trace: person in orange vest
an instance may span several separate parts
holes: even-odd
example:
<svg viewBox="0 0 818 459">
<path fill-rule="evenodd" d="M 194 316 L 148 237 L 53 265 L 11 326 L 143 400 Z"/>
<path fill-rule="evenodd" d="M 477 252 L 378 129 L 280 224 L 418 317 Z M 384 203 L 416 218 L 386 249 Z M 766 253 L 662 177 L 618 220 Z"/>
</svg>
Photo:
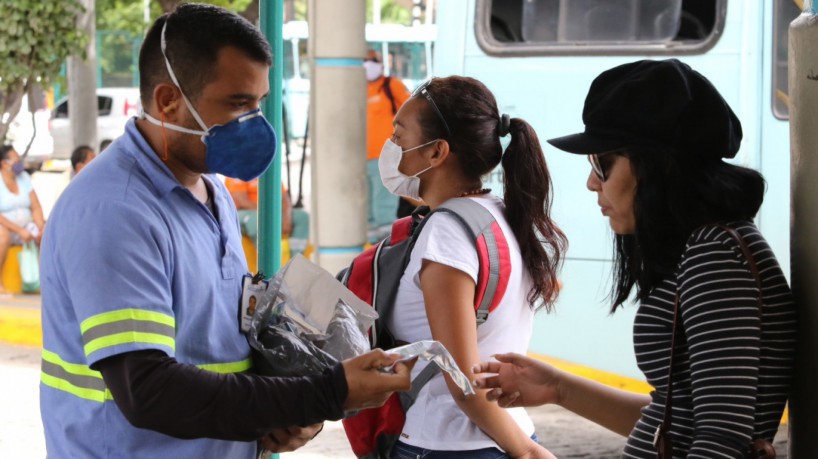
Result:
<svg viewBox="0 0 818 459">
<path fill-rule="evenodd" d="M 231 196 L 236 206 L 238 212 L 242 233 L 251 238 L 255 246 L 257 244 L 257 219 L 258 197 L 258 180 L 257 178 L 249 182 L 245 182 L 235 178 L 225 177 L 225 185 Z M 285 187 L 282 184 L 282 202 L 281 206 L 282 216 L 282 236 L 287 237 L 291 233 L 292 227 L 291 202 Z"/>
<path fill-rule="evenodd" d="M 382 184 L 378 167 L 378 161 L 383 144 L 393 133 L 392 120 L 399 109 L 410 96 L 409 91 L 398 78 L 384 76 L 381 54 L 373 50 L 369 50 L 364 61 L 364 66 L 368 82 L 367 99 L 367 168 L 368 190 L 368 242 L 375 243 L 389 235 L 392 223 L 396 217 L 398 206 L 398 199 L 387 190 Z"/>
</svg>

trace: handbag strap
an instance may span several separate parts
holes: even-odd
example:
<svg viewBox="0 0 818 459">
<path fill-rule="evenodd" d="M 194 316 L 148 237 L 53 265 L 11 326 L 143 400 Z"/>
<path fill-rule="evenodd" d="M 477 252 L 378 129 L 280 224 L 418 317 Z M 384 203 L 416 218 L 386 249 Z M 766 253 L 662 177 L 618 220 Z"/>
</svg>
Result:
<svg viewBox="0 0 818 459">
<path fill-rule="evenodd" d="M 667 380 L 667 390 L 663 418 L 662 422 L 658 427 L 654 439 L 654 446 L 658 447 L 660 440 L 664 440 L 664 444 L 669 445 L 668 439 L 661 439 L 669 430 L 671 425 L 672 409 L 672 396 L 673 378 L 672 378 L 676 349 L 675 350 L 678 331 L 678 319 L 680 312 L 680 298 L 677 285 L 676 294 L 674 304 L 674 310 L 672 328 L 671 347 Z M 733 228 L 723 224 L 711 224 L 704 227 L 715 227 L 723 230 L 736 240 L 749 266 L 750 271 L 758 288 L 757 305 L 759 319 L 761 319 L 763 302 L 762 295 L 762 284 L 758 267 L 750 250 L 742 236 Z"/>
</svg>

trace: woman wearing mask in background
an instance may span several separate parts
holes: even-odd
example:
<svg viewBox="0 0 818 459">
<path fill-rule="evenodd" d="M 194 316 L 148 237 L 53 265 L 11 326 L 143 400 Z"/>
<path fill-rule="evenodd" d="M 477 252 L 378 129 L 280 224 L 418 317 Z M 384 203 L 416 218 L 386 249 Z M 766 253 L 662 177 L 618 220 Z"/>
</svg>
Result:
<svg viewBox="0 0 818 459">
<path fill-rule="evenodd" d="M 0 188 L 0 267 L 2 267 L 10 247 L 32 241 L 39 245 L 42 236 L 45 223 L 41 206 L 36 194 L 33 188 L 29 174 L 24 170 L 24 166 L 16 150 L 10 145 L 2 145 L 0 149 L 0 173 L 3 179 Z M 8 295 L 5 287 L 0 278 L 0 295 Z"/>
<path fill-rule="evenodd" d="M 483 363 L 478 370 L 499 375 L 476 381 L 480 387 L 496 388 L 487 395 L 504 406 L 531 406 L 554 402 L 628 438 L 623 457 L 655 458 L 662 444 L 654 445 L 654 437 L 661 423 L 668 427 L 673 457 L 770 457 L 748 453 L 751 443 L 768 454 L 790 390 L 797 321 L 789 287 L 773 253 L 753 221 L 763 200 L 764 180 L 759 172 L 722 161 L 736 156 L 742 137 L 741 124 L 720 94 L 705 77 L 677 60 L 632 62 L 609 70 L 596 77 L 587 96 L 583 116 L 586 132 L 550 140 L 551 145 L 570 153 L 587 155 L 593 168 L 587 182 L 615 234 L 613 312 L 634 292 L 640 303 L 634 323 L 634 344 L 637 363 L 655 390 L 649 395 L 628 393 L 578 377 L 521 355 L 497 355 L 498 362 Z M 668 391 L 672 407 L 665 412 Z"/>
<path fill-rule="evenodd" d="M 428 217 L 412 251 L 410 261 L 399 283 L 394 311 L 387 324 L 398 341 L 413 342 L 433 339 L 442 342 L 471 381 L 471 364 L 509 347 L 524 353 L 528 346 L 536 306 L 551 307 L 557 295 L 557 272 L 566 239 L 550 218 L 550 177 L 537 136 L 525 121 L 499 114 L 494 96 L 482 83 L 469 77 L 453 77 L 435 78 L 420 86 L 395 116 L 393 136 L 385 143 L 379 162 L 383 183 L 392 193 L 424 201 L 432 210 L 451 199 L 472 199 L 490 211 L 508 242 L 511 268 L 509 284 L 498 305 L 478 328 L 476 320 L 474 302 L 479 261 L 475 243 L 450 214 L 436 213 Z M 535 427 L 523 409 L 504 410 L 481 396 L 466 397 L 449 377 L 439 373 L 424 386 L 414 404 L 408 411 L 400 440 L 392 450 L 392 458 L 493 458 L 508 457 L 547 458 L 554 457 L 532 438 Z M 483 188 L 481 178 L 502 163 L 505 177 L 504 199 L 497 198 Z M 509 146 L 503 151 L 499 138 L 511 135 Z M 422 365 L 417 364 L 413 377 L 422 372 Z"/>
</svg>

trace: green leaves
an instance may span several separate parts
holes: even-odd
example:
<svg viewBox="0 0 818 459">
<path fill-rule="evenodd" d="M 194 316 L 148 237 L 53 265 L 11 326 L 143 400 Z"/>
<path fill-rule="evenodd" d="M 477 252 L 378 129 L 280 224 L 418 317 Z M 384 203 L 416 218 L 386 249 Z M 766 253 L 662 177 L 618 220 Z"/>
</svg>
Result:
<svg viewBox="0 0 818 459">
<path fill-rule="evenodd" d="M 4 32 L 0 36 L 0 96 L 20 90 L 28 79 L 40 80 L 44 85 L 56 76 L 63 61 L 75 51 L 84 47 L 88 38 L 76 29 L 76 14 L 84 9 L 77 0 L 0 0 L 0 9 L 3 13 Z"/>
<path fill-rule="evenodd" d="M 30 84 L 36 83 L 45 86 L 58 75 L 61 65 L 68 56 L 84 49 L 89 38 L 76 28 L 76 15 L 85 9 L 77 0 L 0 0 L 0 11 L 3 16 L 2 22 L 4 31 L 0 34 L 0 118 L 0 140 L 4 139 L 9 125 L 16 115 L 20 105 L 20 99 Z"/>
</svg>

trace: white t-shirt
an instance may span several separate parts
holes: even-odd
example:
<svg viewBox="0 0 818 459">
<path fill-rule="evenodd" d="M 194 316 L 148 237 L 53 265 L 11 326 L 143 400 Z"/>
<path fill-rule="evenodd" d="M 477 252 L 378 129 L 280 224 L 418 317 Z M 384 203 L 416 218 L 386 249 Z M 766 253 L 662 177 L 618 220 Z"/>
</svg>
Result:
<svg viewBox="0 0 818 459">
<path fill-rule="evenodd" d="M 419 271 L 423 259 L 455 268 L 468 274 L 476 281 L 479 267 L 478 256 L 474 242 L 452 215 L 440 212 L 432 215 L 419 236 L 399 285 L 394 312 L 388 324 L 396 339 L 408 342 L 432 339 L 420 286 Z M 511 272 L 507 289 L 501 301 L 485 322 L 477 328 L 478 347 L 481 360 L 488 360 L 492 354 L 508 352 L 526 353 L 531 335 L 534 312 L 529 306 L 526 297 L 532 285 L 529 276 L 523 267 L 518 244 L 503 214 L 504 203 L 499 198 L 492 196 L 471 198 L 488 209 L 497 221 L 509 244 Z M 427 449 L 465 451 L 499 446 L 463 413 L 452 397 L 441 372 L 428 382 L 407 414 L 400 440 L 407 444 Z M 506 410 L 529 437 L 534 433 L 533 423 L 523 408 L 514 408 Z M 413 379 L 425 366 L 426 362 L 419 362 L 413 369 Z"/>
</svg>

